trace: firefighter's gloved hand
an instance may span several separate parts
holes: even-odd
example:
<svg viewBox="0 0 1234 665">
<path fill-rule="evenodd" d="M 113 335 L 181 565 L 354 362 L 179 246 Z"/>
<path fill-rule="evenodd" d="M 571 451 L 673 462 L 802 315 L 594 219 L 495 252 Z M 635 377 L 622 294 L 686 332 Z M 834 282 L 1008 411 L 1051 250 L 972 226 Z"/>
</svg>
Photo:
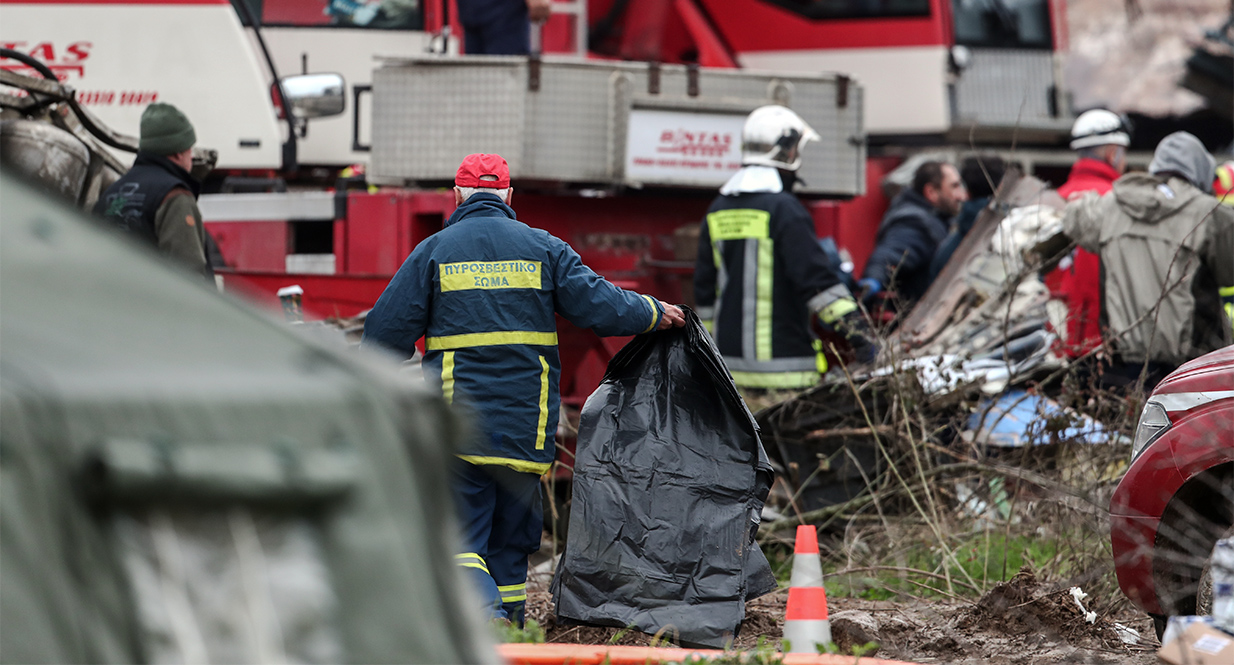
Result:
<svg viewBox="0 0 1234 665">
<path fill-rule="evenodd" d="M 832 325 L 832 328 L 848 342 L 855 354 L 858 363 L 867 364 L 874 362 L 879 352 L 879 347 L 877 339 L 863 313 L 859 311 L 853 311 Z"/>
<path fill-rule="evenodd" d="M 883 286 L 878 280 L 871 278 L 864 278 L 857 281 L 857 289 L 855 295 L 858 300 L 863 303 L 868 303 L 876 296 L 883 291 Z"/>
</svg>

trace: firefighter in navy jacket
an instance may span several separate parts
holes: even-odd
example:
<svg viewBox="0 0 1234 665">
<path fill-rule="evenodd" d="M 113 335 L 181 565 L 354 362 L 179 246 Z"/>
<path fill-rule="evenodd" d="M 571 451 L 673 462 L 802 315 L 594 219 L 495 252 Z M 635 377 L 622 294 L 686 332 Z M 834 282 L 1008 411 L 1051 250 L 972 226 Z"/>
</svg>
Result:
<svg viewBox="0 0 1234 665">
<path fill-rule="evenodd" d="M 816 235 L 811 215 L 791 192 L 803 145 L 818 136 L 799 116 L 785 107 L 773 105 L 758 108 L 747 117 L 742 134 L 743 167 L 721 189 L 701 224 L 694 287 L 699 316 L 709 328 L 737 386 L 758 389 L 799 389 L 815 385 L 826 367 L 812 326 L 840 333 L 850 342 L 860 361 L 872 361 L 876 350 L 856 301 L 830 265 Z"/>
<path fill-rule="evenodd" d="M 458 555 L 458 563 L 473 573 L 492 602 L 497 616 L 522 624 L 526 594 L 527 557 L 539 549 L 542 520 L 538 477 L 549 470 L 555 454 L 554 437 L 558 423 L 560 362 L 557 351 L 555 312 L 576 325 L 606 336 L 631 335 L 685 324 L 680 308 L 614 286 L 583 264 L 578 254 L 559 238 L 519 222 L 510 206 L 509 168 L 501 156 L 479 154 L 465 157 L 455 178 L 457 208 L 440 231 L 419 244 L 394 277 L 366 319 L 364 342 L 380 344 L 410 356 L 418 339 L 424 336 L 425 352 L 422 366 L 427 379 L 437 378 L 447 401 L 468 403 L 482 420 L 471 449 L 463 451 L 452 477 L 463 523 L 467 552 Z"/>
</svg>

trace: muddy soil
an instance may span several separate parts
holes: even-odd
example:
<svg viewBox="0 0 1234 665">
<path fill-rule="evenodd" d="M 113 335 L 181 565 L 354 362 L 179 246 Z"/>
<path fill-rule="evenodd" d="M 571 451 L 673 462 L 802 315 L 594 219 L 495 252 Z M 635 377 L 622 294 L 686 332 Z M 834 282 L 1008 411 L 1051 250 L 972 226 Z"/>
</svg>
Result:
<svg viewBox="0 0 1234 665">
<path fill-rule="evenodd" d="M 950 663 L 960 665 L 1004 665 L 1074 663 L 1110 665 L 1145 665 L 1158 662 L 1151 621 L 1142 615 L 1098 616 L 1090 623 L 1068 589 L 1041 584 L 1030 572 L 1021 572 L 1008 582 L 999 584 L 975 602 L 944 600 L 873 601 L 845 598 L 830 599 L 829 608 L 833 639 L 843 652 L 851 653 L 852 646 L 874 642 L 880 645 L 874 657 L 925 663 Z M 556 624 L 546 577 L 533 576 L 529 581 L 527 616 L 545 628 L 547 641 L 592 644 L 649 645 L 654 637 L 634 630 Z M 762 638 L 775 645 L 781 637 L 787 590 L 781 590 L 747 604 L 747 617 L 734 644 L 739 648 L 751 648 Z M 1143 638 L 1128 644 L 1116 626 L 1134 629 Z"/>
</svg>

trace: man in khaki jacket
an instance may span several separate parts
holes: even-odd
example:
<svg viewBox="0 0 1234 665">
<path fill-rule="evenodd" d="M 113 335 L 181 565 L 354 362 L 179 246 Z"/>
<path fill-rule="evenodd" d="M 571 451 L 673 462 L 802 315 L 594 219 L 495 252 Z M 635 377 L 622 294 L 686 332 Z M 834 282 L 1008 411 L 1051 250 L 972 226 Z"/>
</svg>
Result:
<svg viewBox="0 0 1234 665">
<path fill-rule="evenodd" d="M 1215 163 L 1200 141 L 1188 132 L 1174 132 L 1159 143 L 1147 173 L 1130 173 L 1118 179 L 1110 192 L 1100 197 L 1090 192 L 1066 207 L 1061 235 L 1037 247 L 1038 254 L 1048 256 L 1068 241 L 1099 255 L 1103 269 L 1101 277 L 1101 320 L 1109 361 L 1102 375 L 1103 385 L 1128 386 L 1142 378 L 1149 389 L 1180 364 L 1230 343 L 1230 323 L 1225 320 L 1218 295 L 1219 287 L 1234 285 L 1234 209 L 1221 205 L 1211 193 Z"/>
</svg>

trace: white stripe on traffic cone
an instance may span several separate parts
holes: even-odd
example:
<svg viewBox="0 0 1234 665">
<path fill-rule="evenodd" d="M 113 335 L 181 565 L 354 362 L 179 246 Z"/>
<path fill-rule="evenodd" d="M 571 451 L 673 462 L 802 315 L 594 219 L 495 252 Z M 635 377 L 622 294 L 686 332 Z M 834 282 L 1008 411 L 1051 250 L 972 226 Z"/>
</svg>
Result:
<svg viewBox="0 0 1234 665">
<path fill-rule="evenodd" d="M 797 527 L 797 535 L 782 639 L 789 643 L 787 652 L 816 654 L 820 646 L 832 642 L 816 529 L 813 525 L 802 525 Z"/>
</svg>

